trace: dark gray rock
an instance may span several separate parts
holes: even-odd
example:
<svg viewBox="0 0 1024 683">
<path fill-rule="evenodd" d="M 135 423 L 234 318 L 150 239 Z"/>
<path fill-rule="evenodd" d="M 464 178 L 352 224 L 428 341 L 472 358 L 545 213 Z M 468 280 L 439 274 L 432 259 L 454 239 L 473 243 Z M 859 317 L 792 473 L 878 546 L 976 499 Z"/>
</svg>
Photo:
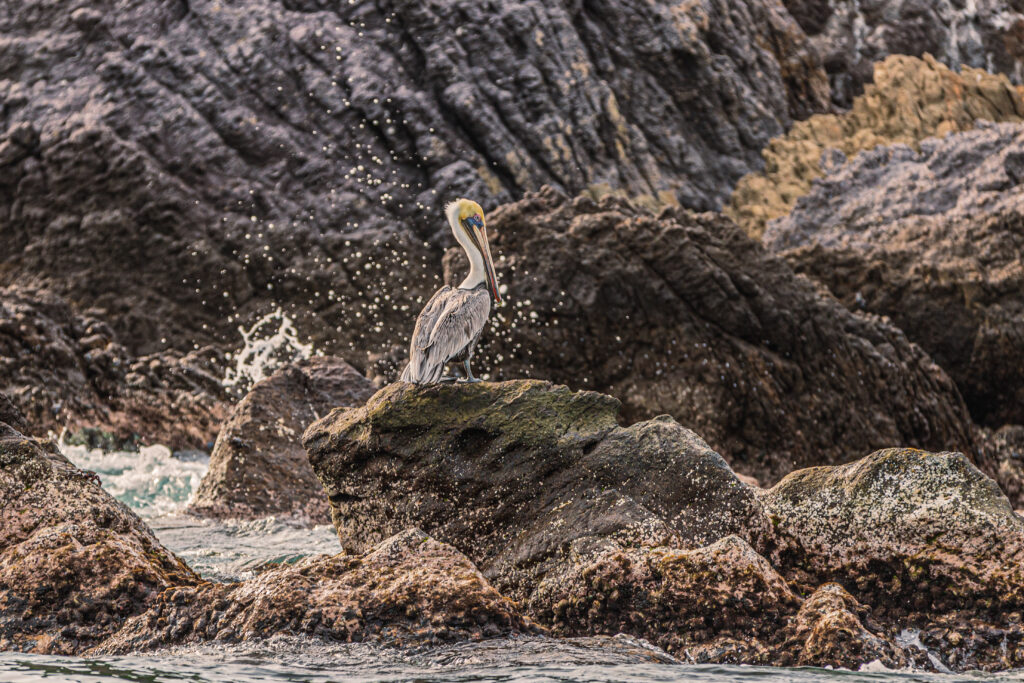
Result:
<svg viewBox="0 0 1024 683">
<path fill-rule="evenodd" d="M 769 484 L 798 467 L 845 462 L 878 448 L 896 444 L 975 451 L 969 416 L 953 382 L 897 328 L 875 317 L 851 313 L 721 216 L 666 209 L 657 217 L 610 197 L 598 205 L 586 199 L 570 200 L 550 190 L 499 208 L 488 219 L 499 281 L 508 287 L 508 305 L 496 309 L 477 353 L 479 371 L 494 379 L 537 377 L 604 392 L 622 399 L 625 419 L 632 421 L 667 413 L 703 436 L 735 469 Z M 448 271 L 459 271 L 460 252 L 453 252 Z"/>
<path fill-rule="evenodd" d="M 6 394 L 0 392 L 0 423 L 4 423 L 19 432 L 27 432 L 27 425 L 19 409 L 14 405 Z"/>
<path fill-rule="evenodd" d="M 195 514 L 240 518 L 286 515 L 302 517 L 314 523 L 330 523 L 330 514 L 326 495 L 310 466 L 300 438 L 306 427 L 338 406 L 360 406 L 375 392 L 375 386 L 343 360 L 331 357 L 316 357 L 280 368 L 270 377 L 256 384 L 235 407 L 219 435 L 210 459 L 210 467 L 197 490 L 189 509 Z"/>
<path fill-rule="evenodd" d="M 817 182 L 809 194 L 799 200 L 793 214 L 769 224 L 765 244 L 784 255 L 794 268 L 824 283 L 848 307 L 889 316 L 913 341 L 921 345 L 956 381 L 975 420 L 992 427 L 1024 422 L 1024 198 L 1020 160 L 1024 158 L 1024 124 L 982 124 L 978 129 L 922 142 L 919 152 L 901 145 L 866 151 Z"/>
<path fill-rule="evenodd" d="M 1021 59 L 1024 55 L 1024 6 L 1019 0 L 979 0 L 971 2 L 956 0 L 856 0 L 838 3 L 827 0 L 782 0 L 789 11 L 809 37 L 817 55 L 828 71 L 834 101 L 844 108 L 871 78 L 872 63 L 894 53 L 921 56 L 928 52 L 951 68 L 958 68 L 961 64 L 1006 74 L 1021 84 Z"/>
<path fill-rule="evenodd" d="M 237 339 L 236 325 L 275 303 L 301 310 L 300 327 L 336 351 L 365 365 L 408 333 L 391 312 L 436 289 L 434 252 L 422 244 L 449 244 L 440 206 L 457 195 L 473 196 L 488 208 L 548 182 L 574 193 L 605 186 L 660 202 L 717 208 L 737 178 L 760 165 L 759 149 L 797 118 L 827 106 L 824 72 L 807 51 L 804 36 L 778 0 L 715 0 L 700 4 L 524 1 L 483 4 L 467 0 L 328 3 L 315 0 L 250 2 L 105 0 L 71 12 L 43 0 L 27 0 L 0 15 L 0 240 L 0 284 L 31 278 L 101 311 L 134 354 Z"/>
</svg>

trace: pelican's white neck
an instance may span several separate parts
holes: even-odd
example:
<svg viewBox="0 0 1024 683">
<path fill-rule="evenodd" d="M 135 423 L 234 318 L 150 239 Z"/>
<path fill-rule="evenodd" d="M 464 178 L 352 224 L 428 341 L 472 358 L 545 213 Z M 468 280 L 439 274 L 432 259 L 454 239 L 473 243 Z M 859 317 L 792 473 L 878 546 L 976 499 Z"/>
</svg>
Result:
<svg viewBox="0 0 1024 683">
<path fill-rule="evenodd" d="M 464 230 L 459 224 L 458 217 L 458 206 L 454 203 L 446 210 L 448 221 L 455 237 L 464 250 L 470 262 L 470 272 L 458 287 L 462 289 L 473 289 L 486 281 L 486 271 L 482 254 L 469 239 Z"/>
</svg>

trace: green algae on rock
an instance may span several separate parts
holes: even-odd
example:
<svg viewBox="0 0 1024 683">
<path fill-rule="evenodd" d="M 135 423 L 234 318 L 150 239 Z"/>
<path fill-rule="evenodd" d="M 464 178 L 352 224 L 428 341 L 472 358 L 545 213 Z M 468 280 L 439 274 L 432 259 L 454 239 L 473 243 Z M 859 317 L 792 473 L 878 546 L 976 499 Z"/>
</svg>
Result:
<svg viewBox="0 0 1024 683">
<path fill-rule="evenodd" d="M 314 470 L 328 492 L 336 529 L 344 545 L 362 551 L 384 536 L 413 525 L 465 552 L 499 588 L 518 600 L 528 596 L 541 575 L 557 570 L 572 555 L 597 552 L 617 547 L 665 545 L 696 548 L 735 533 L 755 543 L 762 533 L 763 517 L 752 489 L 738 480 L 722 458 L 697 436 L 666 416 L 624 428 L 616 424 L 618 400 L 593 392 L 576 392 L 535 379 L 495 383 L 417 386 L 398 382 L 381 390 L 361 408 L 335 412 L 309 427 L 303 439 Z"/>
</svg>

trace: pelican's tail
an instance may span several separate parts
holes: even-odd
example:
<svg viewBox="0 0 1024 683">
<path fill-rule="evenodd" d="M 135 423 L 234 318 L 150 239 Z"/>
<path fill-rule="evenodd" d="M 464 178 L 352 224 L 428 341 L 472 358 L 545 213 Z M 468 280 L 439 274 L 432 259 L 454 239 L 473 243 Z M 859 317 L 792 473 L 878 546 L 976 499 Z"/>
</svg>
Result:
<svg viewBox="0 0 1024 683">
<path fill-rule="evenodd" d="M 445 363 L 432 363 L 421 354 L 414 354 L 412 358 L 403 371 L 400 377 L 400 381 L 418 384 L 428 384 L 437 383 L 443 374 Z"/>
</svg>

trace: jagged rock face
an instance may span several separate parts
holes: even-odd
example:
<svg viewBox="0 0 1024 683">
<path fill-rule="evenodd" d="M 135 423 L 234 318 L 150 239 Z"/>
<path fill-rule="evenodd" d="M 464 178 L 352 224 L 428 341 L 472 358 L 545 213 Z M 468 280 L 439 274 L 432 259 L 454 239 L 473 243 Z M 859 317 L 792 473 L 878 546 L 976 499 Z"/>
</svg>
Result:
<svg viewBox="0 0 1024 683">
<path fill-rule="evenodd" d="M 529 376 L 600 390 L 622 399 L 627 421 L 666 413 L 700 434 L 738 470 L 769 484 L 797 467 L 846 461 L 878 448 L 898 444 L 972 450 L 969 417 L 952 381 L 896 328 L 876 318 L 853 314 L 772 256 L 724 217 L 668 209 L 657 218 L 610 197 L 598 205 L 586 199 L 570 200 L 548 191 L 500 208 L 488 218 L 499 281 L 507 288 L 507 306 L 495 310 L 478 352 L 479 368 L 497 380 Z M 454 257 L 448 259 L 448 274 L 464 272 Z"/>
<path fill-rule="evenodd" d="M 570 571 L 545 577 L 530 601 L 530 611 L 557 634 L 629 633 L 650 640 L 678 657 L 706 661 L 770 664 L 770 646 L 780 638 L 780 625 L 797 611 L 800 601 L 770 564 L 742 539 L 730 536 L 699 549 L 646 548 L 610 551 L 595 558 L 579 558 Z M 738 652 L 732 645 L 737 639 L 743 642 L 743 650 Z"/>
<path fill-rule="evenodd" d="M 342 359 L 330 357 L 316 357 L 279 369 L 270 377 L 254 385 L 245 398 L 234 407 L 218 438 L 210 458 L 210 467 L 196 492 L 189 509 L 196 514 L 237 518 L 289 515 L 305 518 L 314 523 L 330 523 L 330 511 L 324 491 L 311 468 L 299 438 L 306 427 L 338 406 L 359 406 L 375 393 L 375 386 Z"/>
<path fill-rule="evenodd" d="M 926 138 L 974 128 L 977 120 L 1019 122 L 1024 116 L 1024 99 L 1006 78 L 966 67 L 959 75 L 927 56 L 923 60 L 895 55 L 875 65 L 874 81 L 846 113 L 817 115 L 796 124 L 783 136 L 773 140 L 763 151 L 766 170 L 745 176 L 737 185 L 726 210 L 751 236 L 760 237 L 771 220 L 788 215 L 799 198 L 811 192 L 814 181 L 845 163 L 847 158 L 880 145 L 906 144 L 915 145 Z"/>
<path fill-rule="evenodd" d="M 171 351 L 138 358 L 131 355 L 120 343 L 113 329 L 103 320 L 91 314 L 77 315 L 65 300 L 47 293 L 14 286 L 0 289 L 0 387 L 22 411 L 35 432 L 61 434 L 66 428 L 70 442 L 110 448 L 133 448 L 141 444 L 160 443 L 174 449 L 210 449 L 227 409 L 228 397 L 220 381 L 221 353 L 209 348 L 185 354 Z"/>
<path fill-rule="evenodd" d="M 757 542 L 765 528 L 751 488 L 739 482 L 723 460 L 697 436 L 665 417 L 623 428 L 616 426 L 617 400 L 591 392 L 575 392 L 540 381 L 517 381 L 496 384 L 420 386 L 397 382 L 380 391 L 361 408 L 335 411 L 309 428 L 303 438 L 312 466 L 327 492 L 339 536 L 344 546 L 362 551 L 397 529 L 413 525 L 465 552 L 500 589 L 519 600 L 531 594 L 540 576 L 562 570 L 573 558 L 624 546 L 673 544 L 677 547 L 701 546 L 735 533 Z"/>
<path fill-rule="evenodd" d="M 899 145 L 865 152 L 816 183 L 811 192 L 800 200 L 791 215 L 774 222 L 765 234 L 765 244 L 781 252 L 796 269 L 824 283 L 846 306 L 888 316 L 943 367 L 957 383 L 975 420 L 990 426 L 1024 422 L 1024 221 L 1024 195 L 1024 124 L 998 124 L 922 142 L 918 151 Z"/>
<path fill-rule="evenodd" d="M 26 438 L 5 424 L 0 424 L 0 614 L 0 649 L 71 655 L 94 645 L 118 630 L 127 618 L 145 611 L 167 586 L 198 584 L 200 578 L 176 557 L 162 547 L 147 526 L 126 507 L 103 492 L 95 475 L 75 468 L 59 452 L 53 443 Z"/>
<path fill-rule="evenodd" d="M 783 0 L 784 4 L 808 36 L 829 74 L 833 100 L 841 106 L 849 106 L 850 101 L 871 78 L 871 64 L 889 55 L 900 54 L 919 56 L 929 53 L 950 67 L 957 68 L 962 64 L 1013 76 L 1017 83 L 1021 82 L 1024 53 L 1024 6 L 1017 0 L 977 0 L 967 3 L 956 0 L 942 0 L 923 2 L 915 0 L 831 2 L 827 0 Z"/>
<path fill-rule="evenodd" d="M 235 341 L 235 315 L 244 321 L 273 302 L 302 309 L 304 329 L 344 353 L 386 351 L 394 336 L 382 307 L 409 305 L 434 283 L 421 261 L 436 256 L 422 242 L 449 243 L 439 208 L 457 195 L 474 196 L 488 207 L 549 182 L 573 192 L 608 186 L 657 201 L 715 208 L 738 177 L 760 166 L 758 150 L 797 118 L 825 108 L 828 98 L 824 72 L 806 49 L 803 33 L 777 0 L 716 0 L 700 4 L 554 3 L 390 0 L 384 3 L 256 2 L 105 0 L 69 12 L 44 0 L 28 0 L 0 19 L 0 98 L 4 102 L 0 138 L 0 215 L 4 216 L 2 282 L 37 281 L 103 310 L 128 348 L 137 353 L 226 339 Z"/>
<path fill-rule="evenodd" d="M 89 654 L 121 654 L 166 646 L 210 641 L 229 642 L 267 638 L 284 631 L 342 642 L 377 640 L 396 646 L 483 639 L 518 632 L 535 632 L 539 630 L 520 615 L 514 604 L 495 590 L 464 555 L 414 529 L 389 538 L 364 555 L 311 556 L 291 565 L 269 569 L 245 582 L 233 584 L 204 584 L 165 592 L 149 611 L 127 622 L 121 631 Z"/>
</svg>

